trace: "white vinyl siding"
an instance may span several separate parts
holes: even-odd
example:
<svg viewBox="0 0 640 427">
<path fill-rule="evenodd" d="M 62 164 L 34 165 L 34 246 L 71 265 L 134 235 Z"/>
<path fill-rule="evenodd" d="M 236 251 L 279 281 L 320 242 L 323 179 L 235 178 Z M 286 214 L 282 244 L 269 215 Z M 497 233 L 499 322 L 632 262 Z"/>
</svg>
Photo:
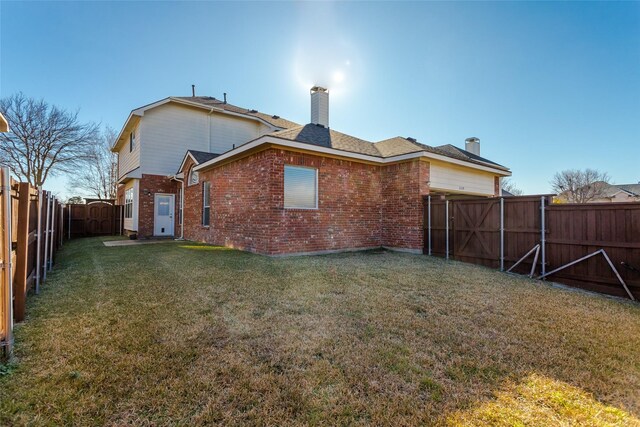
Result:
<svg viewBox="0 0 640 427">
<path fill-rule="evenodd" d="M 493 196 L 494 194 L 494 175 L 486 172 L 478 171 L 468 168 L 460 167 L 449 164 L 443 164 L 431 163 L 430 168 L 430 189 L 435 190 L 450 191 L 456 193 Z"/>
<path fill-rule="evenodd" d="M 269 128 L 255 121 L 208 111 L 171 104 L 167 104 L 146 111 L 141 120 L 141 126 L 142 136 L 137 144 L 142 146 L 142 169 L 141 173 L 165 175 L 176 173 L 185 154 L 186 150 L 190 149 L 207 152 L 222 153 L 247 142 L 265 133 L 269 132 Z"/>
<path fill-rule="evenodd" d="M 284 166 L 284 207 L 292 209 L 317 209 L 317 169 L 312 168 L 293 166 Z"/>
<path fill-rule="evenodd" d="M 122 145 L 118 153 L 118 178 L 119 178 L 137 168 L 140 166 L 140 146 L 139 142 L 141 136 L 139 132 L 139 126 L 134 130 L 135 136 L 135 140 L 132 152 L 130 149 L 128 138 L 126 143 Z"/>
</svg>

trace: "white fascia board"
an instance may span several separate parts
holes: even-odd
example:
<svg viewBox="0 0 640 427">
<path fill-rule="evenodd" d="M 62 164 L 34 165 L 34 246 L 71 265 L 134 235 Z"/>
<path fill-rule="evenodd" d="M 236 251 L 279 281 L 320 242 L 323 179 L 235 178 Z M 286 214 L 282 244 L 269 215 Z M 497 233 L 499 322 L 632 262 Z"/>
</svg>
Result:
<svg viewBox="0 0 640 427">
<path fill-rule="evenodd" d="M 250 115 L 229 111 L 218 107 L 208 105 L 195 102 L 191 102 L 186 100 L 173 98 L 168 98 L 170 101 L 182 104 L 199 108 L 210 111 L 210 113 L 215 112 L 232 116 L 239 117 L 252 120 L 257 121 L 269 127 L 274 130 L 277 129 L 281 129 L 258 117 Z"/>
<path fill-rule="evenodd" d="M 189 152 L 187 151 L 178 169 L 177 173 L 182 170 L 183 167 L 187 159 L 190 158 L 191 158 L 197 167 L 198 163 L 194 156 Z"/>
<path fill-rule="evenodd" d="M 423 157 L 459 165 L 470 168 L 489 172 L 503 176 L 510 176 L 511 172 L 471 163 L 423 151 L 411 153 L 385 158 L 356 153 L 287 140 L 271 136 L 264 136 L 227 152 L 215 158 L 196 166 L 194 170 L 201 170 L 207 168 L 238 154 L 252 149 L 264 144 L 269 143 L 285 147 L 356 159 L 371 162 L 382 164 L 386 164 Z"/>
<path fill-rule="evenodd" d="M 129 124 L 134 117 L 135 116 L 139 117 L 143 115 L 143 114 L 138 113 L 139 110 L 133 110 L 129 115 L 117 137 L 112 147 L 111 146 L 111 151 L 117 153 L 118 150 L 115 148 L 117 147 L 119 142 L 124 135 L 125 131 L 127 128 Z"/>
</svg>

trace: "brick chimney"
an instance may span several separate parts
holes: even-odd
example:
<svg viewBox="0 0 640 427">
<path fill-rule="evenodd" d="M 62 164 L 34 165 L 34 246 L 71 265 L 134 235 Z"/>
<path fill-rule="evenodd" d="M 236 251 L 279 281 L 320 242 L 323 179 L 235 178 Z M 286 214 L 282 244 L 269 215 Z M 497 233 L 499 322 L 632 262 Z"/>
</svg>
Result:
<svg viewBox="0 0 640 427">
<path fill-rule="evenodd" d="M 470 137 L 470 138 L 465 139 L 465 150 L 469 152 L 478 156 L 480 155 L 480 142 L 479 138 L 474 137 Z"/>
<path fill-rule="evenodd" d="M 327 89 L 319 86 L 315 86 L 310 89 L 311 97 L 311 123 L 314 124 L 321 125 L 328 128 L 329 124 L 329 94 Z"/>
</svg>

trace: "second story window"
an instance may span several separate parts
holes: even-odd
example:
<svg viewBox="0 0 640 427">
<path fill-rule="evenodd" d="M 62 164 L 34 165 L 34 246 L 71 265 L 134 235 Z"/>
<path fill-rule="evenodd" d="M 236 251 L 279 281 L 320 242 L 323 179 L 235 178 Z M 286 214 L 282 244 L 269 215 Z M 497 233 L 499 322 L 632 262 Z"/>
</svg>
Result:
<svg viewBox="0 0 640 427">
<path fill-rule="evenodd" d="M 132 131 L 129 136 L 130 136 L 129 141 L 129 151 L 132 152 L 135 146 L 135 133 L 136 132 Z"/>
</svg>

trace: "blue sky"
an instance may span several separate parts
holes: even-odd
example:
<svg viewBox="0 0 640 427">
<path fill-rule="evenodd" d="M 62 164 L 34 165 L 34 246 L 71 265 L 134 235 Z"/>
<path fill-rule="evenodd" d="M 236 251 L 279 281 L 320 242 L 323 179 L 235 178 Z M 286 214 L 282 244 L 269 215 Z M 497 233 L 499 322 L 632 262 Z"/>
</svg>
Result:
<svg viewBox="0 0 640 427">
<path fill-rule="evenodd" d="M 481 155 L 512 168 L 514 182 L 527 193 L 550 192 L 549 181 L 557 170 L 592 167 L 608 172 L 615 183 L 640 182 L 640 2 L 463 2 L 449 3 L 427 2 L 323 3 L 295 2 L 73 2 L 0 2 L 0 97 L 21 91 L 71 110 L 79 109 L 82 120 L 102 122 L 119 130 L 131 109 L 171 95 L 189 95 L 194 83 L 199 94 L 220 97 L 227 91 L 230 103 L 282 116 L 301 123 L 309 122 L 309 85 L 324 83 L 331 87 L 330 127 L 371 141 L 399 135 L 410 136 L 430 145 L 452 144 L 463 147 L 465 137 L 475 136 L 481 138 Z M 55 192 L 67 193 L 63 177 L 47 183 Z"/>
</svg>

